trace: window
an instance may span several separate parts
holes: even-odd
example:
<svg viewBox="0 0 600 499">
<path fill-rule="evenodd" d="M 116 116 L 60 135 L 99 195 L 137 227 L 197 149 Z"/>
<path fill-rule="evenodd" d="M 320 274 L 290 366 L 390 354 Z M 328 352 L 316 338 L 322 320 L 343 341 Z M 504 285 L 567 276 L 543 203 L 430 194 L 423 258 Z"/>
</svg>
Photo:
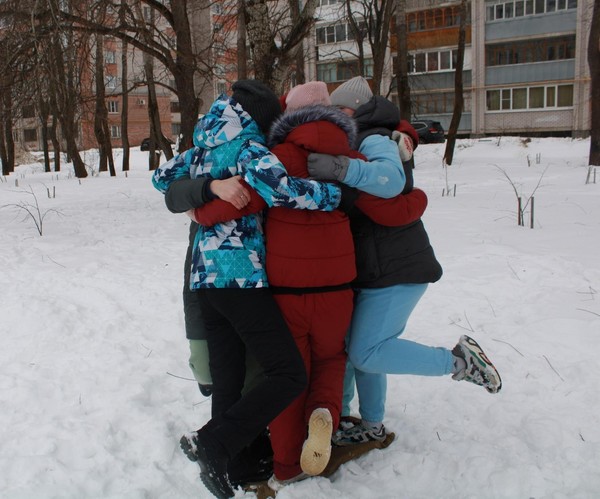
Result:
<svg viewBox="0 0 600 499">
<path fill-rule="evenodd" d="M 104 55 L 105 63 L 109 64 L 113 64 L 116 63 L 116 55 L 115 51 L 105 51 Z"/>
<path fill-rule="evenodd" d="M 119 111 L 119 103 L 120 102 L 111 100 L 107 102 L 108 106 L 108 112 L 111 113 L 118 113 Z"/>
<path fill-rule="evenodd" d="M 454 102 L 454 92 L 435 92 L 431 93 L 411 94 L 414 106 L 413 110 L 417 115 L 438 114 L 447 114 L 453 112 Z M 468 112 L 471 108 L 471 100 L 467 93 L 464 102 L 464 110 Z"/>
<path fill-rule="evenodd" d="M 408 58 L 409 62 L 409 73 L 421 73 L 453 70 L 456 66 L 457 51 L 455 48 L 446 50 L 422 53 L 409 54 Z"/>
<path fill-rule="evenodd" d="M 569 107 L 573 105 L 573 85 L 559 85 L 557 89 L 557 107 Z"/>
<path fill-rule="evenodd" d="M 345 81 L 354 77 L 360 75 L 359 66 L 357 59 L 352 61 L 347 61 L 323 63 L 317 65 L 317 80 L 327 82 L 332 82 Z M 364 76 L 367 78 L 372 77 L 373 73 L 373 63 L 372 59 L 366 59 L 364 62 Z"/>
<path fill-rule="evenodd" d="M 110 134 L 111 134 L 111 138 L 120 138 L 121 136 L 121 129 L 120 125 L 111 125 Z"/>
<path fill-rule="evenodd" d="M 459 6 L 454 6 L 441 9 L 425 10 L 409 13 L 406 15 L 408 31 L 412 32 L 451 27 L 456 27 L 460 25 Z M 467 18 L 467 24 L 470 24 L 470 17 Z M 468 15 L 470 16 L 470 8 Z M 488 9 L 495 7 L 488 7 Z"/>
<path fill-rule="evenodd" d="M 113 75 L 107 75 L 105 78 L 105 84 L 106 88 L 111 89 L 115 89 L 117 86 L 117 77 Z"/>
<path fill-rule="evenodd" d="M 171 128 L 173 137 L 178 137 L 181 132 L 181 124 L 179 123 L 172 123 Z"/>
<path fill-rule="evenodd" d="M 504 0 L 492 5 L 488 5 L 486 9 L 486 21 L 496 21 L 538 14 L 552 13 L 570 9 L 577 9 L 577 0 Z"/>
<path fill-rule="evenodd" d="M 321 27 L 317 27 L 316 32 L 316 37 L 317 45 L 321 44 L 336 43 L 355 39 L 354 32 L 349 24 L 338 24 L 334 25 Z M 363 33 L 361 34 L 366 35 L 366 24 L 362 21 L 358 23 L 358 29 Z"/>
<path fill-rule="evenodd" d="M 566 84 L 564 85 L 555 85 L 528 87 L 522 87 L 488 90 L 486 94 L 486 99 L 487 111 L 514 110 L 535 110 L 552 108 L 573 107 L 573 84 Z"/>
<path fill-rule="evenodd" d="M 570 36 L 556 37 L 539 40 L 532 40 L 517 42 L 510 42 L 502 44 L 486 45 L 486 66 L 493 66 L 537 62 L 543 62 L 575 58 L 575 35 Z"/>
<path fill-rule="evenodd" d="M 37 140 L 37 129 L 33 128 L 31 129 L 24 129 L 23 134 L 25 143 L 26 142 L 36 142 Z"/>
<path fill-rule="evenodd" d="M 170 104 L 170 112 L 173 113 L 180 113 L 181 111 L 179 101 L 171 101 Z"/>
</svg>

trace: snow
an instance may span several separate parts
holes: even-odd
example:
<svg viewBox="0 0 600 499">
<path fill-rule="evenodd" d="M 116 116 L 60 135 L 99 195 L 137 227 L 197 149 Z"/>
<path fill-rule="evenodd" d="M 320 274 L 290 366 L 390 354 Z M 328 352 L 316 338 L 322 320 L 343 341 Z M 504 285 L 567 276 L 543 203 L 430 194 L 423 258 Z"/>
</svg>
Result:
<svg viewBox="0 0 600 499">
<path fill-rule="evenodd" d="M 442 168 L 443 145 L 421 145 L 416 152 L 415 183 L 430 196 L 424 220 L 445 275 L 430 287 L 411 318 L 405 337 L 432 345 L 452 347 L 462 333 L 476 337 L 500 371 L 504 385 L 501 394 L 491 395 L 481 388 L 444 377 L 390 376 L 385 424 L 398 437 L 391 446 L 344 465 L 331 479 L 315 478 L 285 488 L 278 498 L 588 498 L 600 496 L 600 398 L 598 394 L 600 323 L 600 182 L 586 184 L 589 140 L 496 138 L 458 141 L 453 166 Z M 113 179 L 103 172 L 78 181 L 66 166 L 61 173 L 44 173 L 40 163 L 22 166 L 0 183 L 0 284 L 1 294 L 0 337 L 0 497 L 10 499 L 71 498 L 209 498 L 196 468 L 179 450 L 179 435 L 207 421 L 211 401 L 201 396 L 188 368 L 181 299 L 183 262 L 187 243 L 188 217 L 169 213 L 150 181 L 145 154 L 134 150 L 132 170 Z M 535 194 L 535 227 L 517 226 L 517 197 L 509 179 L 525 200 Z M 43 237 L 37 233 L 32 218 L 13 204 L 35 205 L 34 193 L 44 218 Z M 452 195 L 441 196 L 447 186 Z"/>
</svg>

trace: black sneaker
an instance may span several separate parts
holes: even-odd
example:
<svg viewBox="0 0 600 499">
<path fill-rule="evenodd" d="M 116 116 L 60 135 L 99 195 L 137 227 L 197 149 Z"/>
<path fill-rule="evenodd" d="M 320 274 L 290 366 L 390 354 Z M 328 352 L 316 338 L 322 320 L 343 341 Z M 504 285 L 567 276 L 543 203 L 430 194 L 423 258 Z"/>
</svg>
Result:
<svg viewBox="0 0 600 499">
<path fill-rule="evenodd" d="M 181 437 L 180 442 L 181 448 L 189 459 L 198 463 L 200 470 L 200 477 L 203 483 L 212 494 L 219 499 L 226 499 L 234 497 L 234 492 L 228 477 L 227 470 L 228 460 L 226 455 L 218 449 L 217 445 L 212 445 L 196 431 Z"/>
</svg>

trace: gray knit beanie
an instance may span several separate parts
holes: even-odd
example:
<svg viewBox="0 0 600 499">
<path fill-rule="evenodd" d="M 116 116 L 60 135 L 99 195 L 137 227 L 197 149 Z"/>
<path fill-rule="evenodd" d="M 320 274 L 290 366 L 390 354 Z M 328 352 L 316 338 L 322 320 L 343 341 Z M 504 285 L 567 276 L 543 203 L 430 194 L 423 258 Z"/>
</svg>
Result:
<svg viewBox="0 0 600 499">
<path fill-rule="evenodd" d="M 347 81 L 334 90 L 330 95 L 332 106 L 345 107 L 355 110 L 362 105 L 369 101 L 374 96 L 367 81 L 363 76 L 357 76 Z"/>
</svg>

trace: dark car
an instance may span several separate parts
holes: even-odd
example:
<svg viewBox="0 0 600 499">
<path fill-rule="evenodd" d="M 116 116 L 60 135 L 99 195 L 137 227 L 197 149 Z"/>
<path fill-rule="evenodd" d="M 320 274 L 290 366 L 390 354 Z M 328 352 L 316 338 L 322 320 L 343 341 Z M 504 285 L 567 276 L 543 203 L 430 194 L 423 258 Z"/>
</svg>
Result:
<svg viewBox="0 0 600 499">
<path fill-rule="evenodd" d="M 419 121 L 410 122 L 419 135 L 419 141 L 421 144 L 436 143 L 444 143 L 445 141 L 444 129 L 440 122 L 432 120 L 419 120 Z"/>
<path fill-rule="evenodd" d="M 140 146 L 140 151 L 149 151 L 150 147 L 150 138 L 148 137 L 144 139 L 143 139 Z M 171 140 L 167 139 L 170 144 L 173 145 L 173 143 Z M 158 144 L 154 147 L 158 148 Z"/>
</svg>

